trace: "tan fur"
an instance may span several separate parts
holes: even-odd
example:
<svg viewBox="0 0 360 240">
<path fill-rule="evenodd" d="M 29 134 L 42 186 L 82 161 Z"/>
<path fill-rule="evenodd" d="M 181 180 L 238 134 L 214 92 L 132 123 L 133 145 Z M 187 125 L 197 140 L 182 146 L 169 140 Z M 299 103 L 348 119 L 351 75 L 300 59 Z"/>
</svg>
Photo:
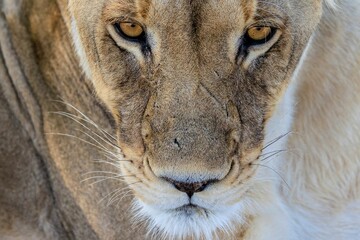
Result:
<svg viewBox="0 0 360 240">
<path fill-rule="evenodd" d="M 354 239 L 360 237 L 358 220 L 360 195 L 359 110 L 359 42 L 360 30 L 355 23 L 359 20 L 359 1 L 346 0 L 339 2 L 336 10 L 327 8 L 323 1 L 243 0 L 216 1 L 108 0 L 25 0 L 2 0 L 0 4 L 2 11 L 0 19 L 0 94 L 0 188 L 0 220 L 0 239 L 144 239 L 147 225 L 133 225 L 131 200 L 135 199 L 147 218 L 155 222 L 154 226 L 170 238 L 210 238 L 255 240 L 268 239 Z M 182 214 L 173 212 L 187 200 L 187 195 L 177 190 L 169 180 L 195 183 L 211 181 L 211 185 L 192 197 L 194 204 L 203 208 L 191 211 L 192 220 L 177 223 L 188 227 L 189 232 L 174 232 L 163 226 Z M 255 49 L 246 56 L 235 57 L 239 50 L 239 39 L 247 27 L 262 23 L 264 18 L 280 30 L 271 45 Z M 134 20 L 143 25 L 149 36 L 149 45 L 142 48 L 125 40 L 114 32 L 113 23 L 123 20 Z M 261 161 L 265 154 L 284 148 L 289 151 L 265 162 Z M 230 224 L 229 228 L 210 222 L 208 212 Z M 293 132 L 268 148 L 266 144 L 289 130 Z M 101 148 L 106 148 L 115 162 L 105 159 Z M 127 191 L 125 183 L 118 178 L 119 168 L 132 192 Z M 107 164 L 96 164 L 92 160 L 100 158 Z M 227 235 L 220 227 L 232 232 Z M 174 223 L 173 229 L 182 229 Z M 165 221 L 159 216 L 166 213 Z M 333 0 L 326 2 L 334 7 Z"/>
</svg>

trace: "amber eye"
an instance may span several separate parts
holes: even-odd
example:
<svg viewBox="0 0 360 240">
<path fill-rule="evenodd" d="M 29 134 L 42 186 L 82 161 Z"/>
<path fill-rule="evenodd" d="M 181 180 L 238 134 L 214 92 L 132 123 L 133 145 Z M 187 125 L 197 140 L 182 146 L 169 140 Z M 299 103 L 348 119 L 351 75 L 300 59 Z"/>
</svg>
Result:
<svg viewBox="0 0 360 240">
<path fill-rule="evenodd" d="M 251 27 L 247 32 L 247 36 L 249 39 L 250 40 L 257 42 L 262 41 L 260 42 L 264 42 L 269 41 L 273 34 L 273 32 L 274 30 L 270 27 Z"/>
<path fill-rule="evenodd" d="M 117 32 L 124 37 L 134 40 L 138 39 L 144 36 L 144 30 L 139 24 L 130 22 L 122 22 L 118 23 L 114 23 L 116 24 L 114 25 Z"/>
</svg>

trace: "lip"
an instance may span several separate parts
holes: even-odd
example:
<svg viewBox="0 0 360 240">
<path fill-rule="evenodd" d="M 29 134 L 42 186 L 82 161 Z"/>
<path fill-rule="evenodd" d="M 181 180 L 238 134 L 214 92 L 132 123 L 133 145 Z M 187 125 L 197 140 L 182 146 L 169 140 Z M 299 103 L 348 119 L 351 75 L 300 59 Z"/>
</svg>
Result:
<svg viewBox="0 0 360 240">
<path fill-rule="evenodd" d="M 183 214 L 189 217 L 193 216 L 194 215 L 202 215 L 206 217 L 208 217 L 208 210 L 197 205 L 191 203 L 184 205 L 173 210 L 179 214 Z"/>
</svg>

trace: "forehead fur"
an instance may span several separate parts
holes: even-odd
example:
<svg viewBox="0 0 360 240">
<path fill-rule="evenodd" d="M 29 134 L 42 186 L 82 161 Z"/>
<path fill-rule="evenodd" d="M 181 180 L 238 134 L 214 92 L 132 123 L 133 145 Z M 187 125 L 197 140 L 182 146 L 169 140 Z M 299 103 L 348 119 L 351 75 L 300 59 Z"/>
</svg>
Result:
<svg viewBox="0 0 360 240">
<path fill-rule="evenodd" d="M 136 20 L 150 28 L 163 28 L 172 32 L 181 31 L 186 33 L 189 29 L 193 34 L 200 25 L 211 32 L 219 34 L 220 29 L 224 33 L 231 31 L 242 31 L 245 23 L 249 23 L 256 16 L 260 19 L 265 18 L 285 18 L 289 4 L 289 1 L 269 0 L 265 1 L 253 0 L 231 0 L 219 2 L 219 0 L 188 0 L 184 1 L 174 0 L 109 0 L 104 2 L 102 10 L 103 18 L 104 22 L 111 22 L 116 20 L 129 18 L 133 20 Z M 256 15 L 259 11 L 263 11 L 260 15 Z"/>
<path fill-rule="evenodd" d="M 139 18 L 146 19 L 148 14 L 150 5 L 152 1 L 153 0 L 108 0 L 104 5 L 104 11 L 106 15 L 111 16 L 119 16 L 119 14 L 123 16 L 124 17 L 135 18 Z"/>
<path fill-rule="evenodd" d="M 239 13 L 239 10 L 244 15 L 246 19 L 250 17 L 253 14 L 258 1 L 254 0 L 231 0 L 224 2 L 219 3 L 219 0 L 190 0 L 184 1 L 172 0 L 168 1 L 160 0 L 109 0 L 104 3 L 106 15 L 121 15 L 126 17 L 139 18 L 145 19 L 151 14 L 150 11 L 152 8 L 154 15 L 157 12 L 162 12 L 162 14 L 170 13 L 175 11 L 177 13 L 182 14 L 184 10 L 191 10 L 195 12 L 199 10 L 200 7 L 204 6 L 208 6 L 207 10 L 211 9 L 216 11 L 218 13 L 230 12 L 234 12 Z"/>
<path fill-rule="evenodd" d="M 319 3 L 324 2 L 330 6 L 335 6 L 336 0 L 307 0 L 303 1 L 287 0 L 237 0 L 222 1 L 216 0 L 188 0 L 184 1 L 174 0 L 99 0 L 87 0 L 89 1 L 79 0 L 76 1 L 70 0 L 69 5 L 73 16 L 78 19 L 85 19 L 81 16 L 93 16 L 90 18 L 85 18 L 87 22 L 97 21 L 102 18 L 95 17 L 101 14 L 108 20 L 116 19 L 120 17 L 136 19 L 140 21 L 146 21 L 149 16 L 152 17 L 157 16 L 157 19 L 168 18 L 175 18 L 175 16 L 186 15 L 186 12 L 193 12 L 194 20 L 199 17 L 195 14 L 200 8 L 209 11 L 221 17 L 220 22 L 227 19 L 238 20 L 233 17 L 240 14 L 247 21 L 250 17 L 254 15 L 257 7 L 262 6 L 268 8 L 280 10 L 284 15 L 291 15 L 291 8 L 298 9 L 310 5 L 314 6 L 314 2 Z M 286 6 L 290 7 L 290 13 Z M 173 24 L 171 22 L 167 24 Z"/>
<path fill-rule="evenodd" d="M 149 10 L 150 6 L 161 5 L 165 6 L 169 4 L 179 6 L 179 5 L 188 4 L 195 5 L 201 3 L 214 2 L 217 6 L 220 10 L 226 3 L 232 2 L 231 3 L 235 9 L 237 5 L 242 7 L 241 8 L 245 10 L 244 13 L 248 14 L 249 10 L 251 13 L 251 8 L 254 4 L 258 2 L 262 3 L 271 2 L 276 5 L 289 2 L 297 2 L 292 0 L 288 1 L 276 0 L 272 1 L 254 0 L 247 0 L 225 1 L 227 2 L 216 0 L 205 0 L 207 1 L 199 0 L 185 0 L 187 1 L 172 0 L 168 1 L 164 0 L 69 0 L 69 4 L 70 10 L 78 9 L 85 10 L 86 8 L 96 10 L 102 9 L 105 5 L 109 7 L 109 10 L 114 10 L 119 11 L 119 9 L 124 11 L 124 13 L 135 13 L 140 15 L 145 18 Z M 322 0 L 326 4 L 335 8 L 337 0 Z M 312 0 L 309 2 L 321 2 L 321 0 Z"/>
</svg>

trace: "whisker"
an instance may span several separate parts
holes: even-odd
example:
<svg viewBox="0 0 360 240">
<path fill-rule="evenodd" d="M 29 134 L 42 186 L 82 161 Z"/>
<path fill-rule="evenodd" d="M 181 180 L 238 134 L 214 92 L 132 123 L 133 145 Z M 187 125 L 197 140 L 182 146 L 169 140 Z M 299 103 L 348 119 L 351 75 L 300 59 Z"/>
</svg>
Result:
<svg viewBox="0 0 360 240">
<path fill-rule="evenodd" d="M 292 132 L 290 131 L 286 133 L 281 135 L 278 137 L 270 141 L 266 146 L 261 149 L 262 151 L 266 149 L 277 142 L 283 138 L 287 136 Z"/>
<path fill-rule="evenodd" d="M 279 151 L 275 151 L 271 154 L 263 159 L 259 160 L 262 161 L 266 161 L 266 160 L 271 158 L 283 152 L 286 152 L 286 150 L 277 150 Z"/>
<path fill-rule="evenodd" d="M 52 111 L 54 112 L 49 112 L 53 114 L 58 114 L 58 115 L 66 117 L 72 120 L 77 123 L 83 127 L 87 130 L 91 132 L 103 141 L 107 143 L 109 145 L 117 149 L 119 149 L 119 147 L 114 143 L 113 143 L 111 139 L 110 140 L 107 136 L 103 136 L 107 139 L 105 139 L 99 135 L 87 126 L 81 122 L 80 123 L 79 119 L 85 121 L 87 121 L 86 120 L 80 117 L 70 113 L 58 111 Z"/>
<path fill-rule="evenodd" d="M 109 149 L 107 148 L 97 140 L 89 134 L 81 130 L 77 129 L 76 130 L 84 134 L 90 138 L 98 144 L 99 144 L 99 146 L 103 147 L 103 148 L 107 150 L 105 151 L 109 151 Z M 116 148 L 117 150 L 117 147 L 113 147 Z"/>
<path fill-rule="evenodd" d="M 126 195 L 127 193 L 131 193 L 132 191 L 131 189 L 127 189 L 127 191 L 121 191 L 113 195 L 111 199 L 109 199 L 107 206 L 109 206 L 115 202 L 118 198 L 119 197 Z"/>
<path fill-rule="evenodd" d="M 127 192 L 123 191 L 118 192 L 114 194 L 111 198 L 110 200 L 109 198 L 108 206 L 109 206 L 114 202 L 116 201 L 117 197 L 120 197 L 118 196 L 123 195 L 123 197 L 121 197 L 120 202 L 123 199 L 124 195 L 125 195 L 130 192 L 132 192 L 132 190 L 129 186 L 137 183 L 141 183 L 141 181 L 139 181 L 129 184 L 127 188 L 121 189 L 124 190 L 128 190 Z"/>
<path fill-rule="evenodd" d="M 116 160 L 111 158 L 111 157 L 115 157 L 118 161 L 123 161 L 122 159 L 118 159 L 119 156 L 116 154 L 105 148 L 104 148 L 84 139 L 74 135 L 63 133 L 44 133 L 48 135 L 52 135 L 63 136 L 73 138 L 90 145 L 95 147 L 100 150 L 101 150 L 102 153 L 106 155 L 105 156 L 109 157 L 109 155 L 111 159 L 115 161 Z"/>
<path fill-rule="evenodd" d="M 113 194 L 112 195 L 108 201 L 107 206 L 107 207 L 111 205 L 115 200 L 116 202 L 116 198 L 121 195 L 121 194 L 127 190 L 130 191 L 132 191 L 130 187 L 130 185 L 135 185 L 133 184 L 141 183 L 141 181 L 139 181 L 129 184 L 128 185 L 126 188 L 120 189 L 120 191 L 117 191 Z"/>
<path fill-rule="evenodd" d="M 99 159 L 95 159 L 94 161 L 93 159 L 93 162 L 101 164 L 106 164 L 114 167 L 118 169 L 120 169 L 120 166 L 117 162 L 113 161 L 115 162 L 111 162 Z M 127 160 L 122 160 L 125 161 Z"/>
<path fill-rule="evenodd" d="M 123 199 L 126 199 L 124 198 L 134 196 L 136 195 L 132 194 L 132 190 L 128 190 L 130 191 L 125 192 L 123 195 L 118 201 L 116 205 L 118 208 L 119 206 L 119 205 Z"/>
<path fill-rule="evenodd" d="M 288 150 L 285 149 L 281 149 L 283 150 L 276 150 L 265 153 L 264 153 L 258 156 L 261 157 L 266 156 L 270 154 L 277 153 L 285 152 Z"/>
<path fill-rule="evenodd" d="M 117 158 L 122 156 L 116 156 L 118 157 L 114 159 L 113 157 L 106 153 L 104 153 L 104 157 L 111 162 L 115 163 L 119 163 L 119 161 L 127 161 L 131 162 L 130 160 L 122 159 Z M 96 159 L 94 160 L 98 160 L 100 159 Z"/>
<path fill-rule="evenodd" d="M 131 160 L 124 159 L 123 156 L 119 156 L 116 154 L 110 151 L 106 152 L 103 152 L 104 156 L 111 161 L 115 162 L 113 163 L 120 162 L 131 162 Z"/>
<path fill-rule="evenodd" d="M 101 179 L 89 184 L 91 186 L 95 185 L 102 182 L 109 180 L 115 180 L 121 182 L 126 182 L 126 180 L 121 178 L 132 177 L 133 177 L 136 175 L 129 175 L 125 176 L 111 177 L 106 177 L 102 179 Z M 98 176 L 94 177 L 86 179 L 87 180 L 95 179 L 100 178 L 101 178 L 101 176 Z"/>
<path fill-rule="evenodd" d="M 80 137 L 69 134 L 63 133 L 44 133 L 48 135 L 52 135 L 63 136 L 73 138 L 81 141 L 97 148 L 105 152 L 108 152 L 108 149 L 104 149 L 101 147 L 91 142 L 81 138 Z"/>
<path fill-rule="evenodd" d="M 93 177 L 89 177 L 82 180 L 79 182 L 82 183 L 90 180 L 97 179 L 118 179 L 122 177 L 123 176 L 113 176 L 115 177 L 109 176 L 91 176 Z"/>
<path fill-rule="evenodd" d="M 116 173 L 108 171 L 92 171 L 88 172 L 81 175 L 84 176 L 91 174 L 106 174 L 119 175 L 119 173 Z"/>
<path fill-rule="evenodd" d="M 286 185 L 290 191 L 290 189 L 291 189 L 289 185 L 286 181 L 285 179 L 279 172 L 272 168 L 268 166 L 260 164 L 253 164 L 251 165 L 261 166 L 269 169 L 276 173 L 282 180 Z"/>
<path fill-rule="evenodd" d="M 116 189 L 103 197 L 99 202 L 99 204 L 105 200 L 105 199 L 113 194 L 123 190 L 124 189 L 129 189 L 129 187 L 123 187 L 125 188 L 120 188 Z"/>
<path fill-rule="evenodd" d="M 105 134 L 109 137 L 116 141 L 116 138 L 114 137 L 106 131 L 102 129 L 93 121 L 78 109 L 74 106 L 73 105 L 62 100 L 63 101 L 57 100 L 52 100 L 53 102 L 57 102 L 65 105 L 71 108 L 77 112 L 86 119 L 83 120 L 86 121 L 95 127 L 99 130 L 104 134 Z"/>
<path fill-rule="evenodd" d="M 127 190 L 125 189 L 130 189 L 130 186 L 138 183 L 140 183 L 143 181 L 138 181 L 133 183 L 127 184 L 127 186 L 126 187 L 117 189 L 111 192 L 104 197 L 99 201 L 99 203 L 103 202 L 107 197 L 112 196 L 114 195 L 112 194 L 116 194 L 120 191 Z M 110 200 L 112 197 L 108 200 L 110 201 Z"/>
<path fill-rule="evenodd" d="M 96 136 L 101 140 L 110 146 L 118 150 L 120 150 L 119 146 L 118 146 L 112 142 L 108 139 L 105 139 L 96 133 L 92 131 L 92 133 Z M 90 138 L 91 136 L 87 133 L 83 132 L 82 130 L 77 130 L 80 131 L 89 136 Z M 95 138 L 94 140 L 96 141 Z"/>
</svg>

